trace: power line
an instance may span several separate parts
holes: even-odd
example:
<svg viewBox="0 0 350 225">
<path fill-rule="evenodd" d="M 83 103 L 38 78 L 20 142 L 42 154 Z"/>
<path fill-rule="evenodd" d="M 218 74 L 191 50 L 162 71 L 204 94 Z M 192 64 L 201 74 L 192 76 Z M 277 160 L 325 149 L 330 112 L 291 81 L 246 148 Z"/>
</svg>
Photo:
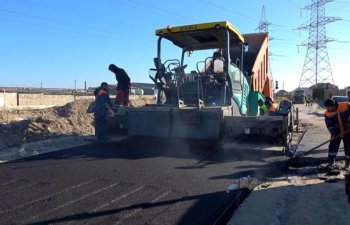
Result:
<svg viewBox="0 0 350 225">
<path fill-rule="evenodd" d="M 213 3 L 207 0 L 201 0 L 201 2 L 216 8 L 218 8 L 224 11 L 226 11 L 236 15 L 239 15 L 246 18 L 251 20 L 255 22 L 258 22 L 259 20 L 250 16 L 241 13 L 230 9 L 226 6 L 222 6 L 218 4 Z"/>
<path fill-rule="evenodd" d="M 287 0 L 287 1 L 295 6 L 299 7 L 300 5 L 295 2 L 291 0 Z"/>
<path fill-rule="evenodd" d="M 139 26 L 131 23 L 127 23 L 123 22 L 126 20 L 116 20 L 109 18 L 104 18 L 92 15 L 77 11 L 65 9 L 65 8 L 56 7 L 40 3 L 35 2 L 30 0 L 16 0 L 18 1 L 25 2 L 25 3 L 33 5 L 50 9 L 61 12 L 82 16 L 87 18 L 92 19 L 108 22 L 114 24 L 118 23 L 121 24 L 127 25 L 129 27 L 134 27 L 140 29 L 140 28 L 144 28 L 144 26 Z"/>
<path fill-rule="evenodd" d="M 218 4 L 216 4 L 207 0 L 201 0 L 201 2 L 211 6 L 236 15 L 239 15 L 248 19 L 255 22 L 260 22 L 259 19 L 255 18 L 245 14 L 241 13 L 237 11 L 232 10 L 224 6 L 222 6 Z M 280 29 L 284 29 L 290 31 L 286 28 L 287 26 L 279 24 L 271 23 L 269 23 L 269 26 L 273 26 L 280 27 Z"/>
<path fill-rule="evenodd" d="M 143 10 L 144 12 L 148 12 L 153 11 L 153 13 L 163 16 L 169 17 L 170 16 L 174 17 L 175 16 L 179 18 L 186 18 L 192 21 L 199 21 L 197 18 L 191 17 L 190 16 L 181 14 L 175 11 L 172 11 L 160 8 L 153 5 L 149 5 L 144 3 L 145 2 L 136 2 L 132 0 L 129 0 L 128 2 L 117 0 L 112 0 L 113 4 L 114 3 L 120 4 L 135 8 Z"/>
<path fill-rule="evenodd" d="M 114 31 L 102 29 L 101 28 L 93 27 L 82 25 L 72 23 L 58 20 L 52 19 L 50 18 L 37 16 L 21 12 L 18 12 L 0 8 L 0 12 L 1 11 L 11 14 L 18 15 L 35 18 L 41 20 L 53 22 L 60 24 L 72 26 L 94 31 L 107 33 L 112 34 L 121 35 L 126 35 L 131 38 L 139 39 L 139 36 L 135 36 L 128 34 L 130 33 L 125 34 L 127 33 L 118 32 L 118 33 Z"/>
<path fill-rule="evenodd" d="M 13 19 L 3 18 L 0 17 L 0 20 L 17 23 L 20 24 L 24 24 L 38 27 L 42 28 L 47 29 L 58 31 L 64 31 L 62 32 L 72 33 L 85 36 L 88 37 L 103 38 L 101 39 L 117 40 L 131 42 L 131 43 L 143 45 L 148 45 L 148 43 L 144 42 L 139 42 L 131 41 L 128 39 L 122 39 L 118 37 L 106 37 L 93 34 L 89 33 L 80 32 L 67 29 L 63 28 L 59 28 L 45 25 L 33 23 L 30 23 L 26 21 L 17 20 Z"/>
</svg>

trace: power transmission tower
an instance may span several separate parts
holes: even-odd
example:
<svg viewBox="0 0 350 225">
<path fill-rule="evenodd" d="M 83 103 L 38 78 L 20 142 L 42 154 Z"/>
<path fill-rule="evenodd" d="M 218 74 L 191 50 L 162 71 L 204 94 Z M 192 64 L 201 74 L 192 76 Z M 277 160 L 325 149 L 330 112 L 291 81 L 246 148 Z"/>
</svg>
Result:
<svg viewBox="0 0 350 225">
<path fill-rule="evenodd" d="M 255 29 L 258 30 L 260 32 L 268 32 L 268 28 L 270 24 L 271 26 L 271 23 L 267 22 L 265 8 L 264 4 L 262 7 L 262 10 L 261 17 L 258 27 Z"/>
<path fill-rule="evenodd" d="M 263 4 L 262 9 L 261 16 L 259 24 L 257 28 L 255 29 L 258 30 L 260 32 L 262 32 L 269 33 L 269 29 L 268 29 L 271 24 L 271 23 L 267 21 L 265 7 Z M 268 67 L 269 67 L 268 69 L 271 79 L 273 79 L 272 74 L 271 65 L 269 59 Z M 269 37 L 269 41 L 273 39 L 274 38 Z M 269 56 L 272 55 L 269 51 Z"/>
<path fill-rule="evenodd" d="M 311 86 L 318 83 L 330 83 L 334 84 L 334 80 L 333 77 L 327 49 L 327 43 L 335 40 L 330 38 L 326 36 L 326 24 L 339 20 L 341 18 L 331 17 L 325 17 L 325 5 L 334 0 L 313 0 L 307 5 L 302 9 L 310 10 L 311 12 L 310 20 L 309 24 L 303 25 L 297 28 L 300 30 L 309 30 L 309 35 L 308 40 L 304 42 L 301 46 L 307 46 L 307 51 L 302 72 L 299 83 L 299 87 L 305 87 L 308 83 Z"/>
</svg>

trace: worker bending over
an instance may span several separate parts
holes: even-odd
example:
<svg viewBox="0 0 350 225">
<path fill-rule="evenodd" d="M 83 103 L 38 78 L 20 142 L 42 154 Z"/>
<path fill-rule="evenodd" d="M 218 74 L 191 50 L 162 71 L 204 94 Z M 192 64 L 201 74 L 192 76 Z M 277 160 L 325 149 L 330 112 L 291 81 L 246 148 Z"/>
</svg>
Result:
<svg viewBox="0 0 350 225">
<path fill-rule="evenodd" d="M 341 102 L 337 103 L 332 99 L 327 99 L 324 104 L 326 108 L 324 115 L 325 119 L 325 123 L 331 135 L 331 140 L 329 144 L 328 152 L 328 156 L 329 162 L 328 166 L 331 167 L 335 164 L 335 160 L 338 152 L 341 140 L 343 140 L 344 145 L 345 157 L 345 169 L 349 169 L 350 165 L 350 133 L 346 131 L 350 128 L 350 106 L 348 102 Z"/>
<path fill-rule="evenodd" d="M 107 133 L 107 116 L 112 110 L 113 106 L 109 97 L 108 89 L 108 85 L 106 82 L 102 82 L 100 87 L 98 88 L 94 91 L 95 99 L 94 115 L 95 119 L 95 131 L 97 138 L 98 141 L 101 141 L 108 140 Z"/>
<path fill-rule="evenodd" d="M 115 74 L 117 82 L 117 87 L 116 104 L 126 106 L 130 105 L 129 104 L 129 99 L 130 85 L 131 85 L 129 76 L 128 75 L 125 71 L 124 69 L 118 67 L 113 64 L 110 64 L 108 69 Z"/>
<path fill-rule="evenodd" d="M 273 100 L 269 97 L 267 97 L 265 103 L 265 104 L 267 107 L 268 111 L 268 115 L 271 116 L 277 116 L 281 115 L 279 113 L 279 108 L 278 104 L 273 102 Z"/>
</svg>

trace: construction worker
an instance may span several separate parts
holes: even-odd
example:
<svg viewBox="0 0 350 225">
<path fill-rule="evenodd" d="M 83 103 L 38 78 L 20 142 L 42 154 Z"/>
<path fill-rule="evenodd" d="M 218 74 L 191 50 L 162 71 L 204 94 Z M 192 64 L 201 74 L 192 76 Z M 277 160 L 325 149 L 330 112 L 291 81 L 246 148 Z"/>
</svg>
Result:
<svg viewBox="0 0 350 225">
<path fill-rule="evenodd" d="M 305 104 L 306 106 L 310 106 L 310 96 L 305 96 Z"/>
<path fill-rule="evenodd" d="M 329 144 L 328 152 L 328 156 L 329 162 L 328 166 L 331 167 L 334 165 L 337 154 L 340 144 L 342 139 L 344 144 L 345 158 L 345 167 L 347 170 L 350 166 L 350 133 L 347 133 L 347 131 L 350 127 L 350 107 L 349 103 L 345 102 L 341 102 L 337 103 L 332 99 L 327 99 L 324 104 L 326 108 L 324 115 L 325 119 L 325 123 L 331 135 L 331 140 Z"/>
<path fill-rule="evenodd" d="M 95 97 L 94 115 L 95 119 L 95 132 L 98 141 L 103 141 L 108 139 L 107 136 L 107 117 L 108 113 L 112 110 L 112 103 L 109 96 L 108 91 L 108 85 L 106 82 L 102 82 L 100 87 L 98 88 L 94 91 Z"/>
<path fill-rule="evenodd" d="M 110 64 L 108 69 L 115 74 L 117 82 L 118 82 L 117 87 L 116 104 L 126 106 L 128 106 L 129 102 L 129 98 L 130 86 L 131 85 L 129 76 L 128 75 L 125 71 L 124 69 L 118 67 L 113 64 Z"/>
<path fill-rule="evenodd" d="M 292 108 L 292 102 L 286 98 L 283 98 L 279 104 L 279 108 L 278 113 L 283 116 L 287 116 L 291 110 Z"/>
<path fill-rule="evenodd" d="M 311 95 L 309 99 L 310 103 L 310 106 L 314 105 L 313 104 L 313 99 Z"/>
<path fill-rule="evenodd" d="M 259 107 L 259 115 L 261 116 L 265 116 L 269 113 L 267 113 L 268 111 L 267 107 L 263 100 L 259 99 L 257 102 L 257 103 Z"/>
<path fill-rule="evenodd" d="M 307 96 L 305 102 L 306 100 L 306 106 L 312 106 L 312 97 L 309 95 Z"/>
<path fill-rule="evenodd" d="M 279 107 L 277 103 L 274 103 L 272 99 L 269 97 L 267 97 L 265 103 L 267 107 L 268 111 L 268 115 L 271 116 L 277 116 L 279 115 L 278 110 Z"/>
</svg>

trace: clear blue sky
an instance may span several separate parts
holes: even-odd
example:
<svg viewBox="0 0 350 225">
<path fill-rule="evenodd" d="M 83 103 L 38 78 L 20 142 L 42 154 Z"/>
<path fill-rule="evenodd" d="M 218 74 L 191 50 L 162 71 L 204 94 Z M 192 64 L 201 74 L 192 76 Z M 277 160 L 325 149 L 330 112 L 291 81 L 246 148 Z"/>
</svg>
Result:
<svg viewBox="0 0 350 225">
<path fill-rule="evenodd" d="M 153 65 L 153 59 L 156 55 L 156 46 L 157 38 L 154 34 L 155 30 L 170 25 L 174 26 L 179 25 L 226 20 L 231 22 L 242 33 L 253 33 L 260 20 L 262 6 L 265 5 L 267 20 L 273 24 L 269 27 L 270 35 L 275 39 L 270 42 L 272 75 L 274 80 L 278 80 L 282 89 L 293 90 L 298 85 L 306 53 L 305 47 L 299 47 L 299 53 L 297 45 L 307 39 L 309 33 L 296 31 L 297 27 L 309 21 L 309 11 L 299 9 L 310 2 L 306 0 L 186 0 L 171 1 L 167 0 L 25 0 L 0 0 L 0 86 L 13 86 L 40 87 L 41 81 L 44 87 L 58 87 L 73 88 L 75 79 L 79 88 L 83 88 L 85 80 L 89 86 L 98 86 L 101 81 L 116 83 L 114 76 L 107 68 L 109 64 L 113 63 L 125 69 L 131 77 L 132 82 L 143 82 L 152 83 L 148 76 L 148 71 Z M 335 83 L 341 87 L 350 86 L 349 70 L 350 48 L 350 43 L 332 42 L 327 45 Z M 326 6 L 326 16 L 335 16 L 344 20 L 327 25 L 327 35 L 342 41 L 350 41 L 350 0 L 336 0 Z"/>
</svg>

